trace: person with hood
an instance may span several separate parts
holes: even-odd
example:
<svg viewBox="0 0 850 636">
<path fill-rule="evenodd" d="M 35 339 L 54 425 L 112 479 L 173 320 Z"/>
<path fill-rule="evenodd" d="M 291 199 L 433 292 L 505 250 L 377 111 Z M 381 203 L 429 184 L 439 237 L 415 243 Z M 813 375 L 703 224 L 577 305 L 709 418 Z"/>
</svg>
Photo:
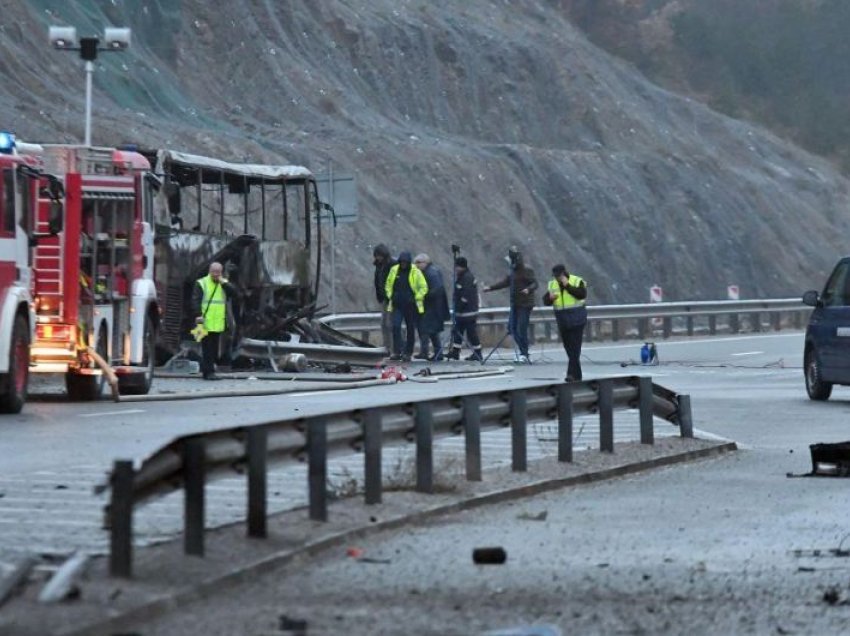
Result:
<svg viewBox="0 0 850 636">
<path fill-rule="evenodd" d="M 468 267 L 468 260 L 462 256 L 458 256 L 455 260 L 455 271 L 456 275 L 455 288 L 453 292 L 453 303 L 455 318 L 452 334 L 452 342 L 451 349 L 447 355 L 447 359 L 458 360 L 460 356 L 464 333 L 473 349 L 472 354 L 466 359 L 483 362 L 482 349 L 477 331 L 477 320 L 479 308 L 478 288 L 476 279 Z"/>
<path fill-rule="evenodd" d="M 385 285 L 385 293 L 388 299 L 387 311 L 392 314 L 393 339 L 393 346 L 391 360 L 410 361 L 414 347 L 416 330 L 419 318 L 424 312 L 424 299 L 428 291 L 427 281 L 419 268 L 412 266 L 412 260 L 410 252 L 404 251 L 399 254 L 396 264 L 391 267 Z M 406 341 L 403 347 L 401 340 L 401 323 L 405 322 L 406 334 Z"/>
<path fill-rule="evenodd" d="M 484 293 L 505 288 L 510 288 L 510 311 L 508 331 L 513 338 L 518 352 L 515 358 L 516 362 L 530 364 L 528 331 L 531 313 L 535 303 L 534 292 L 538 287 L 533 269 L 526 266 L 522 255 L 515 245 L 508 250 L 509 273 L 504 279 L 483 288 Z"/>
<path fill-rule="evenodd" d="M 375 268 L 374 275 L 374 283 L 377 300 L 381 308 L 381 330 L 383 345 L 387 351 L 392 351 L 392 315 L 388 308 L 389 299 L 386 293 L 386 281 L 391 268 L 396 262 L 391 256 L 388 247 L 382 243 L 375 246 L 373 253 L 373 264 Z"/>
<path fill-rule="evenodd" d="M 416 256 L 413 263 L 423 274 L 427 284 L 428 290 L 424 300 L 424 312 L 419 321 L 420 351 L 415 357 L 421 359 L 437 361 L 443 359 L 442 342 L 442 334 L 445 322 L 451 318 L 446 291 L 441 271 L 432 263 L 430 257 L 424 253 Z M 430 346 L 433 346 L 433 356 L 429 355 Z"/>
</svg>

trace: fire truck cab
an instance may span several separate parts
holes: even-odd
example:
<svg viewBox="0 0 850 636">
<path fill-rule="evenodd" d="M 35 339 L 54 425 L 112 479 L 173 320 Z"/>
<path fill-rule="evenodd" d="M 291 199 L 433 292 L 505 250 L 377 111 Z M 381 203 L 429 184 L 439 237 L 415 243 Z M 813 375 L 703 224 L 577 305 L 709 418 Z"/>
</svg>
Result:
<svg viewBox="0 0 850 636">
<path fill-rule="evenodd" d="M 105 379 L 92 350 L 114 368 L 121 393 L 147 394 L 153 379 L 155 337 L 159 322 L 159 309 L 153 275 L 152 199 L 160 181 L 150 172 L 149 162 L 141 155 L 129 150 L 61 145 L 41 145 L 44 172 L 60 186 L 51 185 L 47 176 L 43 177 L 39 191 L 33 269 L 33 293 L 36 318 L 35 340 L 31 350 L 32 371 L 42 373 L 64 373 L 68 395 L 73 399 L 96 399 L 102 392 Z"/>
<path fill-rule="evenodd" d="M 17 155 L 14 135 L 0 131 L 0 412 L 19 413 L 26 399 L 29 369 L 29 351 L 35 319 L 32 311 L 30 292 L 29 234 L 32 221 L 39 174 L 36 164 L 32 159 Z"/>
</svg>

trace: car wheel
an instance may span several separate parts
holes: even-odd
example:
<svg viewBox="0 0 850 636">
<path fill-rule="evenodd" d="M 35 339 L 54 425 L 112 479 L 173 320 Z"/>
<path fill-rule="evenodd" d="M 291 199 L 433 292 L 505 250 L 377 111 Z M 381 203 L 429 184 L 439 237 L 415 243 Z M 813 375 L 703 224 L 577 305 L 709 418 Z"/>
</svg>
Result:
<svg viewBox="0 0 850 636">
<path fill-rule="evenodd" d="M 823 381 L 821 366 L 815 351 L 811 349 L 806 352 L 805 358 L 804 369 L 807 394 L 812 400 L 823 401 L 829 399 L 834 384 Z"/>
</svg>

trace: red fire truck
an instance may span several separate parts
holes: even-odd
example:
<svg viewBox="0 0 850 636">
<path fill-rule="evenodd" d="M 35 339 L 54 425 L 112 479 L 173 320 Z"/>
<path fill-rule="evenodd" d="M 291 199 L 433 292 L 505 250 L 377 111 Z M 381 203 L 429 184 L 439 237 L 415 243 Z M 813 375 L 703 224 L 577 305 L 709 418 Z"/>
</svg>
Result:
<svg viewBox="0 0 850 636">
<path fill-rule="evenodd" d="M 0 412 L 15 413 L 20 411 L 26 399 L 29 367 L 29 349 L 35 320 L 32 312 L 30 292 L 29 231 L 33 217 L 33 208 L 39 177 L 36 161 L 16 154 L 14 136 L 0 131 Z"/>
<path fill-rule="evenodd" d="M 38 150 L 44 173 L 40 183 L 33 255 L 33 300 L 36 317 L 35 339 L 31 351 L 32 372 L 64 373 L 69 396 L 73 399 L 96 399 L 102 392 L 105 378 L 92 353 L 92 349 L 115 369 L 121 393 L 148 393 L 153 379 L 155 338 L 159 320 L 159 309 L 153 277 L 152 201 L 160 182 L 150 171 L 149 162 L 140 154 L 129 150 L 61 145 L 41 145 Z"/>
</svg>

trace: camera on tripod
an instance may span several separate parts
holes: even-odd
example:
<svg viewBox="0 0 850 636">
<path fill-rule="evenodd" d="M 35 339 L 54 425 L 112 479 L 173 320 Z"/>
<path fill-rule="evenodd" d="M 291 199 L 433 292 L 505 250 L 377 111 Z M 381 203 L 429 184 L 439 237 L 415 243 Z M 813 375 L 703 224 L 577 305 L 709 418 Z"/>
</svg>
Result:
<svg viewBox="0 0 850 636">
<path fill-rule="evenodd" d="M 456 257 L 457 255 L 461 250 L 460 246 L 455 244 L 451 244 L 451 250 L 454 256 Z"/>
<path fill-rule="evenodd" d="M 511 246 L 508 251 L 507 259 L 512 269 L 516 268 L 519 258 L 519 252 L 516 246 Z"/>
</svg>

